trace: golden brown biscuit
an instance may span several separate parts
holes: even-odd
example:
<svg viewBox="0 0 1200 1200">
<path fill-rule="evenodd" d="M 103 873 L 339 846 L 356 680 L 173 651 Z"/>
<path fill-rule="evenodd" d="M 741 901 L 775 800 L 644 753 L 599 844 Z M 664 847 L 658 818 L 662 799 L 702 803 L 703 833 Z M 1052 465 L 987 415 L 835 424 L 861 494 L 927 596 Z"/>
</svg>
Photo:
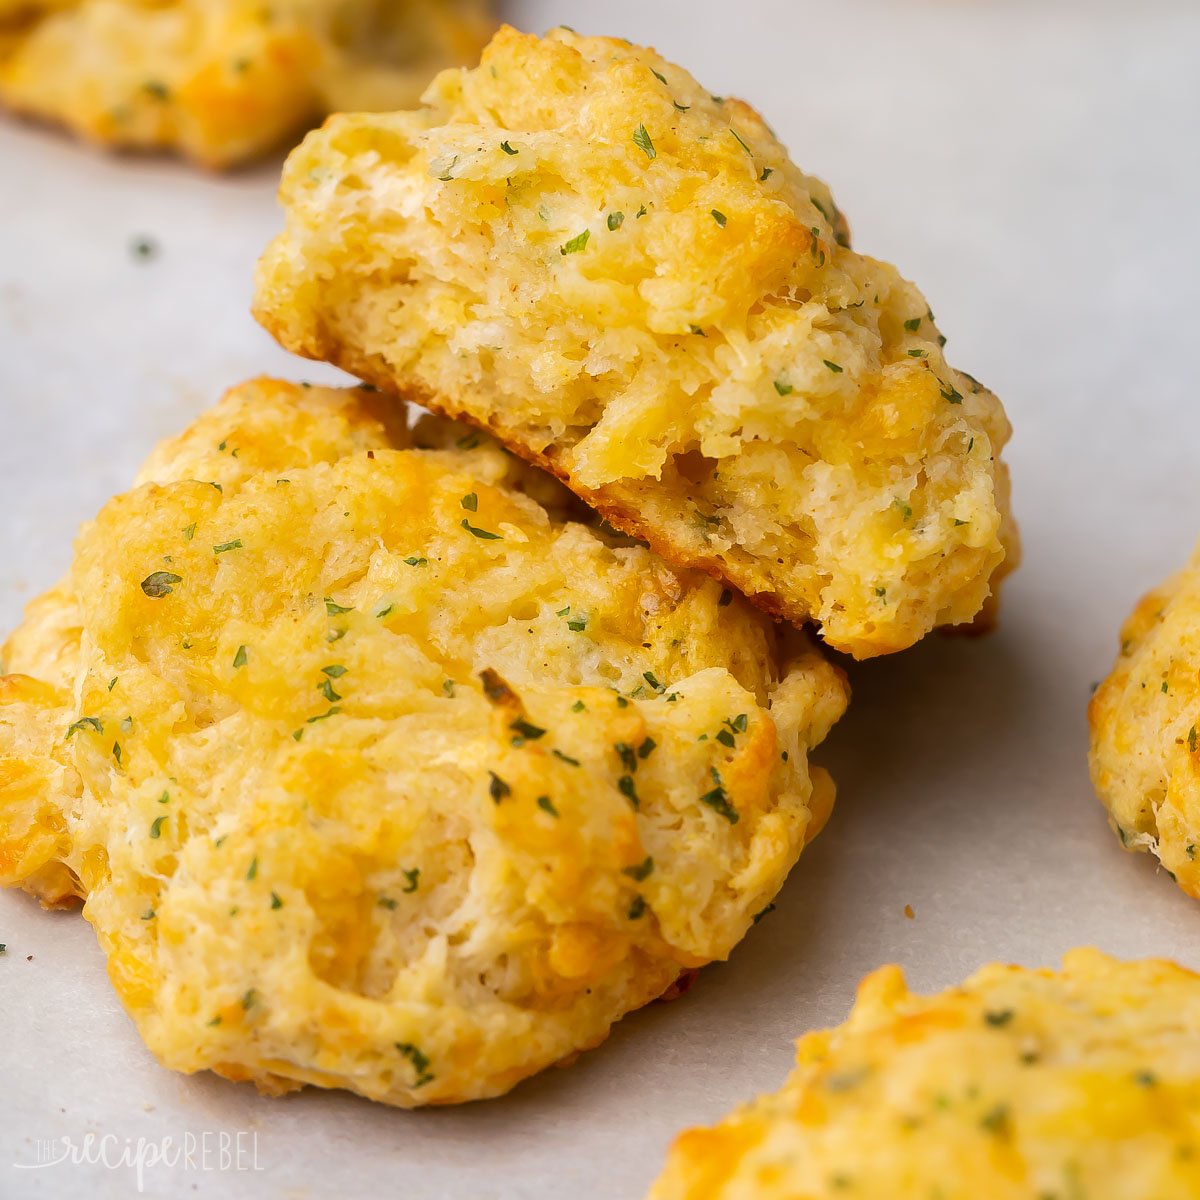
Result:
<svg viewBox="0 0 1200 1200">
<path fill-rule="evenodd" d="M 1097 689 L 1088 708 L 1091 733 L 1090 765 L 1093 783 L 1110 816 L 1110 823 L 1127 849 L 1152 852 L 1186 893 L 1200 899 L 1200 863 L 1196 857 L 1200 838 L 1200 554 L 1200 546 L 1185 569 L 1145 596 L 1122 628 L 1120 653 L 1111 673 Z"/>
<path fill-rule="evenodd" d="M 326 113 L 339 109 L 385 109 L 414 103 L 436 70 L 475 60 L 493 25 L 487 0 L 219 0 L 0 0 L 0 105 L 62 124 L 89 140 L 116 147 L 176 150 L 206 165 L 223 168 L 271 149 Z"/>
<path fill-rule="evenodd" d="M 929 998 L 909 994 L 899 967 L 884 967 L 866 979 L 845 1025 L 805 1036 L 798 1044 L 797 1067 L 779 1092 L 761 1097 L 711 1129 L 693 1129 L 679 1136 L 650 1200 L 1055 1200 L 1195 1200 L 1200 1184 L 1200 977 L 1167 961 L 1118 962 L 1090 949 L 1069 952 L 1059 973 L 990 964 L 957 988 Z"/>
<path fill-rule="evenodd" d="M 262 380 L 245 385 L 152 456 L 136 485 L 83 530 L 67 580 L 36 604 L 7 645 L 0 689 L 0 878 L 59 904 L 79 896 L 109 958 L 110 977 L 150 1048 L 168 1067 L 211 1070 L 276 1093 L 305 1083 L 345 1088 L 401 1107 L 498 1095 L 532 1072 L 603 1041 L 613 1021 L 662 993 L 683 971 L 728 954 L 771 898 L 832 804 L 832 784 L 807 758 L 846 705 L 844 681 L 807 641 L 780 637 L 770 621 L 707 578 L 674 571 L 646 549 L 561 517 L 572 500 L 533 498 L 559 488 L 473 430 L 426 418 L 410 435 L 396 401 Z"/>
<path fill-rule="evenodd" d="M 824 184 L 798 170 L 758 115 L 743 103 L 710 96 L 692 77 L 648 49 L 559 30 L 542 39 L 503 29 L 476 70 L 443 73 L 417 112 L 334 117 L 291 155 L 281 187 L 288 225 L 260 262 L 256 314 L 285 346 L 490 429 L 517 453 L 552 470 L 617 526 L 644 538 L 670 561 L 711 571 L 773 614 L 819 622 L 826 642 L 861 658 L 905 648 L 935 626 L 971 622 L 1018 551 L 1001 451 L 1010 429 L 998 399 L 943 358 L 943 339 L 920 292 L 888 265 L 851 251 L 845 223 Z"/>
</svg>

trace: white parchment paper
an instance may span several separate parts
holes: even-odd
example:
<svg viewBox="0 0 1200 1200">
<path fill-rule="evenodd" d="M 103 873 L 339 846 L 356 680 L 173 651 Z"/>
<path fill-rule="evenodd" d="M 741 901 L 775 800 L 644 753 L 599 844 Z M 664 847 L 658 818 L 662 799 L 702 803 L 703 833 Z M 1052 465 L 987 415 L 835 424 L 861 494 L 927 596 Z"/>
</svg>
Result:
<svg viewBox="0 0 1200 1200">
<path fill-rule="evenodd" d="M 0 901 L 0 1197 L 118 1198 L 139 1192 L 133 1169 L 69 1163 L 29 1169 L 56 1139 L 111 1135 L 115 1141 L 209 1135 L 209 1171 L 148 1166 L 140 1185 L 148 1197 L 328 1197 L 637 1199 L 655 1175 L 673 1134 L 783 1080 L 796 1034 L 842 1019 L 860 975 L 884 961 L 901 961 L 919 988 L 942 988 L 988 959 L 1051 964 L 1069 946 L 1091 942 L 1119 955 L 1165 954 L 1200 968 L 1200 913 L 1147 858 L 1120 851 L 1086 780 L 1084 705 L 1115 651 L 1118 624 L 1141 592 L 1181 562 L 1200 531 L 1200 406 L 1194 401 L 1200 196 L 1200 9 L 1191 0 L 1072 3 L 1049 0 L 534 0 L 507 5 L 509 19 L 535 31 L 558 22 L 655 44 L 720 93 L 742 95 L 760 107 L 803 166 L 829 179 L 863 250 L 895 261 L 926 290 L 957 363 L 999 391 L 1017 429 L 1010 453 L 1027 562 L 1006 587 L 1002 629 L 986 641 L 936 637 L 910 654 L 853 669 L 855 703 L 823 755 L 841 789 L 832 824 L 802 860 L 777 905 L 726 964 L 708 968 L 687 998 L 634 1015 L 570 1070 L 547 1072 L 504 1099 L 451 1110 L 405 1113 L 314 1091 L 275 1101 L 212 1077 L 181 1078 L 156 1066 L 114 998 L 90 928 L 76 915 L 44 913 L 19 893 Z M 0 620 L 6 628 L 67 563 L 75 527 L 128 482 L 154 441 L 181 428 L 231 384 L 262 371 L 333 380 L 337 373 L 288 359 L 247 316 L 252 261 L 280 222 L 273 195 L 278 163 L 222 178 L 159 160 L 105 158 L 48 131 L 0 121 Z M 242 1133 L 240 1160 L 219 1171 L 218 1136 Z M 139 262 L 129 244 L 152 237 L 159 253 Z"/>
</svg>

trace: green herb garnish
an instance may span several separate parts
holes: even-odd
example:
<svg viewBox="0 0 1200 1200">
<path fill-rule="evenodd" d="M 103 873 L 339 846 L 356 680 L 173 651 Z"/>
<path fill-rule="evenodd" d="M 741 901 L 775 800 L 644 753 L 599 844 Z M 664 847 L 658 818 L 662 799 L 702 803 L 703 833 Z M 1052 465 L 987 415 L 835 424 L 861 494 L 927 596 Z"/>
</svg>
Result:
<svg viewBox="0 0 1200 1200">
<path fill-rule="evenodd" d="M 147 236 L 138 236 L 131 242 L 130 249 L 135 259 L 142 262 L 149 261 L 158 255 L 158 245 L 153 239 Z"/>
<path fill-rule="evenodd" d="M 646 155 L 651 160 L 656 158 L 657 152 L 649 134 L 643 124 L 639 124 L 633 135 L 633 141 Z"/>
<path fill-rule="evenodd" d="M 1009 1127 L 1009 1113 L 1007 1107 L 1003 1105 L 997 1105 L 981 1119 L 980 1124 L 986 1130 L 996 1135 L 1002 1134 Z"/>
<path fill-rule="evenodd" d="M 165 571 L 159 571 L 151 574 L 141 583 L 141 589 L 147 597 L 155 599 L 163 598 L 171 594 L 174 586 L 182 581 L 181 576 Z"/>
<path fill-rule="evenodd" d="M 586 246 L 590 238 L 590 230 L 585 230 L 569 240 L 560 247 L 560 255 L 566 255 L 581 252 Z"/>
<path fill-rule="evenodd" d="M 635 810 L 639 810 L 640 804 L 633 778 L 629 775 L 623 775 L 618 780 L 618 790 L 628 799 Z"/>
<path fill-rule="evenodd" d="M 340 714 L 342 710 L 337 705 L 329 708 L 325 713 L 314 716 L 307 719 L 306 724 L 310 725 L 327 719 L 333 716 Z"/>
<path fill-rule="evenodd" d="M 711 768 L 711 775 L 716 786 L 711 790 L 700 797 L 701 802 L 707 805 L 732 824 L 736 824 L 739 819 L 739 814 L 730 802 L 724 788 L 720 775 L 716 768 Z"/>
<path fill-rule="evenodd" d="M 643 862 L 634 866 L 627 867 L 621 872 L 639 882 L 644 881 L 652 872 L 654 868 L 654 861 L 652 857 L 648 856 Z"/>
<path fill-rule="evenodd" d="M 408 1058 L 417 1074 L 413 1087 L 418 1088 L 432 1081 L 436 1077 L 428 1071 L 430 1061 L 427 1056 L 411 1043 L 403 1042 L 395 1043 L 396 1048 L 404 1057 Z"/>
<path fill-rule="evenodd" d="M 522 717 L 518 718 L 510 723 L 510 728 L 517 732 L 518 737 L 513 739 L 514 744 L 524 740 L 537 740 L 545 735 L 546 730 L 530 723 Z"/>
<path fill-rule="evenodd" d="M 460 523 L 461 527 L 476 537 L 485 540 L 503 540 L 502 535 L 479 528 L 472 525 L 465 517 Z"/>
</svg>

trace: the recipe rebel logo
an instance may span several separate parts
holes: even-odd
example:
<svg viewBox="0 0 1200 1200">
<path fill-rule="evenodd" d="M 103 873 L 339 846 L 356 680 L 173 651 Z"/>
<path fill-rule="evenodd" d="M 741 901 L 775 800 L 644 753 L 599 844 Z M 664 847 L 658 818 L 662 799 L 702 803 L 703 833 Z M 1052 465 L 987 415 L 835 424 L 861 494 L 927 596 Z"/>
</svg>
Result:
<svg viewBox="0 0 1200 1200">
<path fill-rule="evenodd" d="M 95 1167 L 111 1170 L 128 1170 L 134 1173 L 137 1192 L 143 1194 L 147 1172 L 156 1167 L 185 1172 L 258 1172 L 265 1169 L 259 1162 L 258 1132 L 207 1130 L 203 1131 L 184 1131 L 180 1136 L 168 1135 L 158 1138 L 121 1138 L 112 1134 L 87 1133 L 81 1140 L 66 1136 L 50 1139 L 35 1139 L 33 1148 L 35 1161 L 12 1163 L 15 1170 L 32 1170 Z"/>
</svg>

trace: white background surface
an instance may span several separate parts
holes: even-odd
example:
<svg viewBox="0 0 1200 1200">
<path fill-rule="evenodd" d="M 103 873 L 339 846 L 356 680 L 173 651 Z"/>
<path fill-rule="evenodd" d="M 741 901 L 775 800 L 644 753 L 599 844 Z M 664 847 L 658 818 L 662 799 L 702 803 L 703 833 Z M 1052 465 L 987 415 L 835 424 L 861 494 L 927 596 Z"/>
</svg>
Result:
<svg viewBox="0 0 1200 1200">
<path fill-rule="evenodd" d="M 857 699 L 823 756 L 839 781 L 839 808 L 767 917 L 726 964 L 707 969 L 687 999 L 635 1014 L 569 1071 L 549 1071 L 498 1102 L 409 1114 L 314 1091 L 275 1101 L 211 1077 L 182 1078 L 156 1066 L 111 993 L 91 930 L 78 916 L 44 913 L 19 893 L 0 901 L 0 1198 L 134 1195 L 132 1173 L 66 1165 L 32 1172 L 37 1140 L 111 1133 L 120 1139 L 253 1130 L 261 1174 L 146 1174 L 147 1196 L 570 1198 L 640 1197 L 675 1133 L 783 1080 L 797 1033 L 842 1018 L 862 972 L 897 959 L 920 989 L 945 987 L 988 958 L 1050 964 L 1069 946 L 1090 942 L 1122 955 L 1165 954 L 1200 968 L 1200 913 L 1147 858 L 1120 851 L 1087 784 L 1085 710 L 1090 684 L 1108 670 L 1120 621 L 1143 589 L 1181 562 L 1200 529 L 1200 406 L 1194 401 L 1200 194 L 1200 8 L 1192 0 L 1073 4 L 1043 0 L 609 0 L 508 3 L 509 19 L 536 31 L 557 22 L 654 43 L 716 91 L 756 102 L 802 165 L 830 180 L 860 249 L 893 260 L 925 289 L 958 364 L 987 381 L 1005 400 L 1017 431 L 1010 453 L 1027 562 L 1006 587 L 1002 630 L 985 641 L 935 638 L 912 653 L 852 670 Z M 11 627 L 25 602 L 65 567 L 75 526 L 127 483 L 155 440 L 182 427 L 228 385 L 264 370 L 317 380 L 334 373 L 288 360 L 248 318 L 251 262 L 280 222 L 272 197 L 279 163 L 220 179 L 169 162 L 106 159 L 47 132 L 0 122 L 0 621 Z M 145 233 L 162 247 L 153 262 L 135 262 L 129 241 Z"/>
</svg>

